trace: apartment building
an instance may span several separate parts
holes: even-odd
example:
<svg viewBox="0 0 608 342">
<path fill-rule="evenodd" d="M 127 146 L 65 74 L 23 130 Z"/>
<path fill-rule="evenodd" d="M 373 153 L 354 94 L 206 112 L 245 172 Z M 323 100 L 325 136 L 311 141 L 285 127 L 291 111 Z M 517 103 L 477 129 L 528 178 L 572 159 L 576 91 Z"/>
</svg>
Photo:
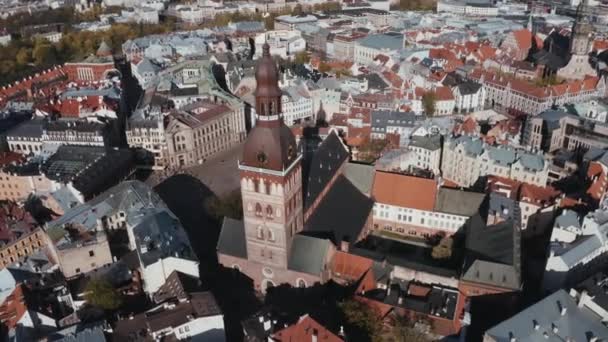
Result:
<svg viewBox="0 0 608 342">
<path fill-rule="evenodd" d="M 398 234 L 403 236 L 426 237 L 442 232 L 450 235 L 458 231 L 468 219 L 478 211 L 479 207 L 485 196 L 484 194 L 469 192 L 453 189 L 439 187 L 439 183 L 435 180 L 400 174 L 377 171 L 374 179 L 372 196 L 375 200 L 373 215 L 374 229 Z"/>
<path fill-rule="evenodd" d="M 200 164 L 217 154 L 236 145 L 245 139 L 245 116 L 243 107 L 233 107 L 226 104 L 219 104 L 206 101 L 200 101 L 184 107 L 179 111 L 172 112 L 168 117 L 169 121 L 165 129 L 165 139 L 167 146 L 167 166 L 174 168 L 187 167 Z"/>
<path fill-rule="evenodd" d="M 503 177 L 540 186 L 547 185 L 549 164 L 542 155 L 509 146 L 492 146 L 484 144 L 479 138 L 467 136 L 462 136 L 448 139 L 444 145 L 444 151 L 442 157 L 442 166 L 443 178 L 464 187 L 471 187 L 482 177 L 492 175 Z"/>
<path fill-rule="evenodd" d="M 583 102 L 595 97 L 600 97 L 604 95 L 606 91 L 606 85 L 604 80 L 597 77 L 589 76 L 582 80 L 572 80 L 561 84 L 543 87 L 534 84 L 527 80 L 518 79 L 510 76 L 505 76 L 476 69 L 468 75 L 468 78 L 481 83 L 486 90 L 486 104 L 493 106 L 500 106 L 515 113 L 535 115 L 549 109 L 555 105 L 563 105 L 569 103 Z"/>
</svg>

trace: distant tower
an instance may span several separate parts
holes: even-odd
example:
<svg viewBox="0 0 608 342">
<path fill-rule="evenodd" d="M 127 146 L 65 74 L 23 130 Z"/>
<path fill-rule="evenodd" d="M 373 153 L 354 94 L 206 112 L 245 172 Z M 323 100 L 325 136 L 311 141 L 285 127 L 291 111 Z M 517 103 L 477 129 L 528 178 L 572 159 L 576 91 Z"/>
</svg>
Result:
<svg viewBox="0 0 608 342">
<path fill-rule="evenodd" d="M 530 13 L 529 16 L 527 25 L 527 29 L 531 32 L 533 33 L 535 32 L 534 29 L 535 29 L 533 19 L 532 13 Z"/>
<path fill-rule="evenodd" d="M 284 123 L 282 116 L 281 90 L 278 85 L 279 72 L 270 54 L 268 44 L 264 44 L 262 57 L 258 61 L 255 74 L 257 85 L 255 96 L 256 124 L 247 137 L 239 167 L 240 171 L 247 253 L 248 259 L 265 265 L 261 285 L 263 290 L 272 285 L 276 285 L 268 274 L 276 270 L 286 270 L 292 241 L 295 234 L 301 231 L 303 227 L 302 178 L 301 157 L 298 151 L 294 135 Z"/>
<path fill-rule="evenodd" d="M 570 54 L 575 55 L 586 55 L 589 53 L 590 41 L 590 35 L 593 30 L 593 28 L 587 17 L 587 0 L 582 0 L 577 7 L 576 19 L 573 25 L 570 40 Z"/>
</svg>

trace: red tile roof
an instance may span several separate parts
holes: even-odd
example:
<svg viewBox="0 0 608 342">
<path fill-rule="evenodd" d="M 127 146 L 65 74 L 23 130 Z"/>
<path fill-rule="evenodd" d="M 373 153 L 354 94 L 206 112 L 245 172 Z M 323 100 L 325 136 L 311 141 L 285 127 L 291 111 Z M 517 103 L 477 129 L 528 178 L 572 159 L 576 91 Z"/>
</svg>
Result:
<svg viewBox="0 0 608 342">
<path fill-rule="evenodd" d="M 378 203 L 392 205 L 400 207 L 431 211 L 434 209 L 438 185 L 434 179 L 429 179 L 387 172 L 377 171 L 374 180 L 372 195 Z"/>
<path fill-rule="evenodd" d="M 512 33 L 517 44 L 519 49 L 528 51 L 532 45 L 532 33 L 527 29 L 521 29 L 512 32 Z M 534 39 L 536 39 L 536 43 L 538 48 L 542 48 L 543 44 L 542 40 L 538 37 L 534 35 Z"/>
<path fill-rule="evenodd" d="M 499 75 L 493 72 L 476 69 L 469 74 L 470 79 L 479 80 L 483 77 L 483 82 L 492 85 L 502 87 L 510 86 L 512 90 L 538 99 L 563 96 L 567 94 L 576 94 L 583 91 L 591 91 L 597 88 L 599 77 L 587 75 L 584 80 L 572 80 L 556 85 L 544 87 L 536 85 L 526 80 L 516 78 L 511 76 Z"/>
<path fill-rule="evenodd" d="M 454 97 L 452 92 L 450 88 L 443 86 L 441 87 L 437 87 L 434 92 L 435 92 L 436 101 L 445 101 L 454 100 Z"/>
<path fill-rule="evenodd" d="M 334 255 L 331 265 L 331 269 L 333 273 L 341 278 L 353 281 L 361 279 L 366 272 L 373 266 L 373 260 L 360 256 L 340 251 L 337 251 Z"/>
<path fill-rule="evenodd" d="M 316 333 L 316 341 L 333 342 L 343 342 L 343 339 L 333 333 L 313 319 L 310 316 L 306 315 L 300 318 L 298 322 L 273 334 L 272 337 L 275 341 L 282 342 L 303 342 L 314 341 L 313 337 Z"/>
<path fill-rule="evenodd" d="M 24 156 L 18 153 L 12 152 L 1 152 L 0 155 L 0 167 L 2 167 L 12 163 L 19 163 L 25 161 L 26 159 Z"/>
<path fill-rule="evenodd" d="M 600 52 L 604 50 L 608 49 L 608 40 L 600 39 L 596 39 L 593 43 L 593 50 Z"/>
<path fill-rule="evenodd" d="M 384 318 L 385 317 L 391 312 L 392 308 L 392 306 L 376 300 L 371 299 L 361 296 L 357 295 L 354 299 L 370 307 L 371 310 L 377 314 L 380 318 Z"/>
</svg>

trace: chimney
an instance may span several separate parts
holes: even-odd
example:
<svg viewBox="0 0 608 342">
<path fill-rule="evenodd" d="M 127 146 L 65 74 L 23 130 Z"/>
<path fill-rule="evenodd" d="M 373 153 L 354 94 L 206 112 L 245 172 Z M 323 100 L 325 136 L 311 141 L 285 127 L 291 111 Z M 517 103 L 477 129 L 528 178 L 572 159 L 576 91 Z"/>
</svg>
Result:
<svg viewBox="0 0 608 342">
<path fill-rule="evenodd" d="M 346 235 L 342 238 L 342 240 L 340 244 L 340 250 L 346 253 L 350 252 L 349 251 L 350 243 L 350 237 Z"/>
<path fill-rule="evenodd" d="M 562 305 L 561 301 L 557 301 L 557 305 L 559 310 L 560 310 L 560 315 L 563 316 L 566 314 L 567 308 Z"/>
<path fill-rule="evenodd" d="M 585 290 L 584 289 L 581 293 L 577 305 L 578 303 L 578 307 L 581 308 L 585 305 L 586 300 L 585 299 L 589 297 L 588 294 L 589 293 Z"/>
</svg>

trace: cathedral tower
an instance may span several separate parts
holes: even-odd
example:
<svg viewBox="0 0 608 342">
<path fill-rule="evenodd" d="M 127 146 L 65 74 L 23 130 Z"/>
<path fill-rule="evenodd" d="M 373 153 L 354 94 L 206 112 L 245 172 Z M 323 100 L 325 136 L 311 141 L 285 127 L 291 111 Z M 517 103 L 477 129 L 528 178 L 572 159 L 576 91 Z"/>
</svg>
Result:
<svg viewBox="0 0 608 342">
<path fill-rule="evenodd" d="M 263 46 L 263 54 L 257 63 L 255 75 L 257 86 L 255 93 L 256 124 L 249 134 L 244 147 L 242 158 L 239 164 L 244 216 L 244 225 L 248 260 L 265 265 L 264 272 L 270 273 L 274 270 L 287 270 L 290 248 L 294 235 L 303 229 L 302 179 L 301 156 L 297 149 L 295 138 L 292 132 L 283 122 L 281 98 L 282 92 L 278 85 L 279 72 L 270 54 L 268 43 Z"/>
<path fill-rule="evenodd" d="M 577 8 L 576 18 L 571 31 L 570 44 L 570 54 L 575 55 L 588 55 L 590 44 L 590 35 L 593 30 L 593 28 L 587 17 L 587 0 L 582 0 L 579 4 Z"/>
</svg>

